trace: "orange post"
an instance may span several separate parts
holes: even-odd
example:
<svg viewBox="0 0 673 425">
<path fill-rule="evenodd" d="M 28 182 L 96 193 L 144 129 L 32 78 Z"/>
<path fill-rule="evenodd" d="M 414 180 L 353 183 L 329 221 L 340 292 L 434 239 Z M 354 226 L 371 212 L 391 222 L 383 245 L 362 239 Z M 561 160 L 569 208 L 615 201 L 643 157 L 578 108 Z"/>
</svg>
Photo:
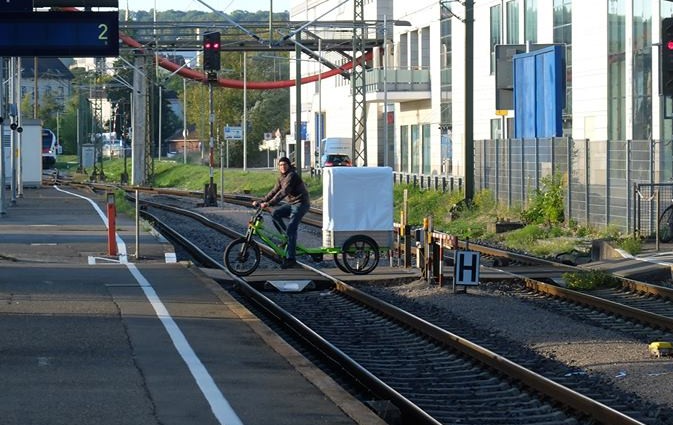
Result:
<svg viewBox="0 0 673 425">
<path fill-rule="evenodd" d="M 114 193 L 108 191 L 107 196 L 107 207 L 108 229 L 108 255 L 115 256 L 118 254 L 118 249 L 116 241 L 116 213 L 115 200 Z"/>
</svg>

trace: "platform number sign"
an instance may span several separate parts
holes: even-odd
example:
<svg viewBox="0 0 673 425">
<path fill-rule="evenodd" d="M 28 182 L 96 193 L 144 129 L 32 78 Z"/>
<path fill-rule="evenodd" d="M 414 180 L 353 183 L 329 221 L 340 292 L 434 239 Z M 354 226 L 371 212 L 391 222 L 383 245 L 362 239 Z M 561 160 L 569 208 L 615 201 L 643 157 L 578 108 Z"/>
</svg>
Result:
<svg viewBox="0 0 673 425">
<path fill-rule="evenodd" d="M 9 12 L 3 11 L 0 15 L 0 56 L 86 57 L 114 57 L 119 56 L 119 15 L 117 11 L 94 12 L 90 11 L 70 12 L 59 11 L 37 12 Z"/>
<path fill-rule="evenodd" d="M 454 262 L 454 285 L 479 285 L 480 254 L 478 252 L 468 251 L 456 251 Z"/>
</svg>

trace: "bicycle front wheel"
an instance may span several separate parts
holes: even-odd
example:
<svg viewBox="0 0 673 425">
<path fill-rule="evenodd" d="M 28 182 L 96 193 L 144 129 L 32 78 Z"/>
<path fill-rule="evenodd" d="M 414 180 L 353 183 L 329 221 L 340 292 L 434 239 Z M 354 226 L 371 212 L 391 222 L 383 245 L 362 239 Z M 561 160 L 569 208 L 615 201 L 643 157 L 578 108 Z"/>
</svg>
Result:
<svg viewBox="0 0 673 425">
<path fill-rule="evenodd" d="M 379 261 L 379 248 L 376 242 L 371 238 L 365 235 L 354 235 L 344 242 L 342 254 L 343 266 L 350 272 L 357 275 L 362 275 L 370 273 L 377 265 Z"/>
<path fill-rule="evenodd" d="M 228 270 L 235 275 L 240 276 L 245 276 L 249 275 L 255 271 L 259 265 L 261 257 L 260 249 L 258 245 L 255 241 L 249 241 L 244 237 L 233 240 L 227 247 L 224 252 L 224 263 Z"/>
<path fill-rule="evenodd" d="M 669 205 L 664 211 L 661 215 L 659 219 L 658 227 L 659 231 L 659 238 L 660 242 L 667 243 L 673 240 L 673 205 Z"/>
</svg>

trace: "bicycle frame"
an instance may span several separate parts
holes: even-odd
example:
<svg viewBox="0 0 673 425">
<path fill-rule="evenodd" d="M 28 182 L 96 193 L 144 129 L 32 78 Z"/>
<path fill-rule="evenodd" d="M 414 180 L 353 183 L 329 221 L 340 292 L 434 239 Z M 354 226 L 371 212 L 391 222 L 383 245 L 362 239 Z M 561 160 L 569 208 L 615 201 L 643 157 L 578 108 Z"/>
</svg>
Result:
<svg viewBox="0 0 673 425">
<path fill-rule="evenodd" d="M 248 242 L 256 235 L 283 260 L 287 256 L 284 247 L 274 242 L 273 238 L 280 239 L 286 244 L 287 239 L 286 235 L 281 233 L 269 231 L 264 224 L 262 214 L 265 211 L 262 209 L 258 209 L 248 223 L 248 230 L 246 234 L 246 238 Z M 343 251 L 339 247 L 332 248 L 314 248 L 306 247 L 297 243 L 296 248 L 297 255 L 311 255 L 313 256 L 327 254 L 339 254 Z"/>
<path fill-rule="evenodd" d="M 276 240 L 287 241 L 286 235 L 266 230 L 262 216 L 264 210 L 258 208 L 249 221 L 245 236 L 235 239 L 228 244 L 224 251 L 223 260 L 228 270 L 238 276 L 247 276 L 254 272 L 260 264 L 260 243 L 252 238 L 256 236 L 282 260 L 286 258 L 285 247 L 282 242 L 276 243 Z M 366 274 L 372 271 L 377 265 L 379 261 L 379 247 L 371 237 L 361 234 L 349 236 L 341 247 L 329 247 L 309 248 L 298 244 L 296 250 L 298 254 L 311 256 L 314 262 L 321 262 L 325 253 L 334 255 L 334 261 L 338 268 L 347 273 L 360 274 Z"/>
</svg>

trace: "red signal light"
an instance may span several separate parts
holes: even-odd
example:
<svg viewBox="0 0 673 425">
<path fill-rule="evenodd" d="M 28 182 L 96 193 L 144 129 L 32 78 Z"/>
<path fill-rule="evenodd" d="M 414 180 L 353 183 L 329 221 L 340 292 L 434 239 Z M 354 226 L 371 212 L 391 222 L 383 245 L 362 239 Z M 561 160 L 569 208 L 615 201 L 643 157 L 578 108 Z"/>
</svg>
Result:
<svg viewBox="0 0 673 425">
<path fill-rule="evenodd" d="M 203 35 L 203 62 L 204 70 L 209 71 L 215 71 L 220 70 L 220 48 L 221 44 L 220 39 L 221 35 L 220 32 L 210 32 Z"/>
<path fill-rule="evenodd" d="M 666 44 L 667 51 L 668 50 L 673 50 L 673 40 L 669 40 Z"/>
</svg>

